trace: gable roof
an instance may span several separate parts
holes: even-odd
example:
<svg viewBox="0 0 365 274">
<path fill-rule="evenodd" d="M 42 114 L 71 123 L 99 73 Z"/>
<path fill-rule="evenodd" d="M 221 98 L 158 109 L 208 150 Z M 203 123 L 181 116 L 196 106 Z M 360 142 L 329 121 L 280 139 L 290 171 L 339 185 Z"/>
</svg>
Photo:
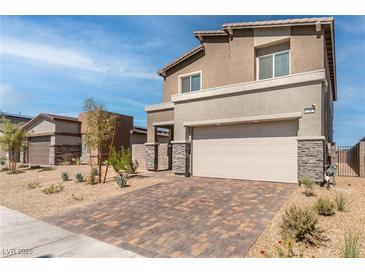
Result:
<svg viewBox="0 0 365 274">
<path fill-rule="evenodd" d="M 166 65 L 157 72 L 157 74 L 161 76 L 165 76 L 165 72 L 169 69 L 185 60 L 199 52 L 203 50 L 205 50 L 204 49 L 203 45 L 200 45 L 185 53 L 178 58 L 171 62 Z"/>
<path fill-rule="evenodd" d="M 78 118 L 66 116 L 56 115 L 54 114 L 40 113 L 31 120 L 25 124 L 24 123 L 23 128 L 27 128 L 33 124 L 35 122 L 40 119 L 45 119 L 51 121 L 59 120 L 76 123 L 80 123 L 80 120 L 79 122 Z"/>
<path fill-rule="evenodd" d="M 277 20 L 256 21 L 250 22 L 227 23 L 222 25 L 222 30 L 202 30 L 194 32 L 194 36 L 202 43 L 202 37 L 207 36 L 217 36 L 230 35 L 232 29 L 255 28 L 262 28 L 277 27 L 292 26 L 315 25 L 319 24 L 322 25 L 327 25 L 324 32 L 330 75 L 331 82 L 333 89 L 334 100 L 338 99 L 337 98 L 336 81 L 335 50 L 334 27 L 334 17 L 313 17 L 309 18 L 301 18 Z M 205 50 L 204 46 L 201 44 L 166 65 L 157 72 L 160 76 L 165 77 L 167 70 L 177 65 L 201 51 Z"/>
</svg>

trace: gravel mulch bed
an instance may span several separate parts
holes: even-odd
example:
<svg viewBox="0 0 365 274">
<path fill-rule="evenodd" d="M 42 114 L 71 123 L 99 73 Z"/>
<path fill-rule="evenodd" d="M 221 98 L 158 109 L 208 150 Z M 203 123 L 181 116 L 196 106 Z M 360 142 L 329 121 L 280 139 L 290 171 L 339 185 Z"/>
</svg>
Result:
<svg viewBox="0 0 365 274">
<path fill-rule="evenodd" d="M 279 233 L 279 228 L 283 214 L 288 207 L 294 204 L 300 206 L 312 205 L 318 197 L 334 197 L 336 193 L 343 193 L 350 202 L 343 212 L 336 212 L 336 214 L 331 216 L 319 216 L 319 225 L 326 230 L 326 236 L 330 239 L 321 247 L 309 247 L 304 250 L 304 257 L 318 257 L 322 258 L 339 257 L 343 257 L 344 247 L 344 235 L 349 229 L 353 229 L 359 231 L 361 235 L 360 257 L 365 257 L 365 178 L 353 177 L 336 177 L 337 186 L 330 189 L 329 191 L 324 188 L 315 187 L 315 197 L 306 197 L 302 192 L 304 190 L 299 188 L 293 192 L 289 199 L 276 214 L 272 220 L 249 251 L 246 256 L 249 257 L 264 257 L 264 254 L 271 254 L 271 256 L 276 257 L 276 247 L 281 239 Z"/>
<path fill-rule="evenodd" d="M 0 205 L 17 210 L 31 216 L 42 219 L 51 216 L 63 214 L 68 211 L 75 208 L 90 205 L 99 200 L 108 198 L 132 191 L 155 184 L 163 182 L 164 176 L 155 175 L 150 172 L 143 172 L 131 177 L 128 181 L 128 187 L 121 188 L 116 184 L 115 179 L 116 174 L 112 168 L 109 168 L 108 177 L 105 184 L 90 185 L 85 182 L 79 183 L 75 182 L 75 174 L 81 172 L 85 177 L 89 175 L 90 171 L 90 167 L 86 165 L 74 166 L 56 166 L 54 170 L 40 172 L 38 169 L 30 170 L 26 168 L 19 168 L 23 173 L 11 175 L 4 172 L 0 172 Z M 55 194 L 44 194 L 41 190 L 51 184 L 55 184 L 62 183 L 61 174 L 63 171 L 68 172 L 70 176 L 70 181 L 64 182 L 64 190 Z M 41 185 L 33 189 L 29 189 L 27 184 L 35 181 L 39 182 Z"/>
</svg>

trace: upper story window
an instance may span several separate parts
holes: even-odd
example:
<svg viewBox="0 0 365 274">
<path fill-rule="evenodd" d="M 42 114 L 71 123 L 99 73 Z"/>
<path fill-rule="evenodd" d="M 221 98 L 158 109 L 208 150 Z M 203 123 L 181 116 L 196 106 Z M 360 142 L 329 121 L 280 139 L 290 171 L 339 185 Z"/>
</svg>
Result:
<svg viewBox="0 0 365 274">
<path fill-rule="evenodd" d="M 199 91 L 201 90 L 202 83 L 201 72 L 194 72 L 194 73 L 182 75 L 179 76 L 179 92 L 182 93 L 186 93 L 190 92 Z"/>
<path fill-rule="evenodd" d="M 266 79 L 288 75 L 290 74 L 290 53 L 289 44 L 284 44 L 282 45 L 274 46 L 269 48 L 259 49 L 257 51 L 257 61 L 256 65 L 257 69 L 257 79 L 259 80 Z"/>
</svg>

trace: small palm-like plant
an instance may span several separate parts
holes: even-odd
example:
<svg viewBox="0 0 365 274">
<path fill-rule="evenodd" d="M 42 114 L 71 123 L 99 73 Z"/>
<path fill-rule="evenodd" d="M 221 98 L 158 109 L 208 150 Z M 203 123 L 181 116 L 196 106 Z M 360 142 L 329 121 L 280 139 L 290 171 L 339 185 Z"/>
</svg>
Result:
<svg viewBox="0 0 365 274">
<path fill-rule="evenodd" d="M 85 179 L 83 175 L 81 174 L 83 173 L 78 172 L 78 174 L 77 172 L 75 176 L 76 182 L 80 183 L 85 181 Z"/>
<path fill-rule="evenodd" d="M 61 175 L 62 180 L 65 182 L 65 181 L 69 181 L 69 173 L 67 172 L 62 172 Z"/>
<path fill-rule="evenodd" d="M 338 211 L 344 211 L 347 204 L 348 204 L 348 200 L 347 199 L 343 193 L 336 193 L 335 198 L 335 203 Z"/>
<path fill-rule="evenodd" d="M 358 232 L 352 231 L 348 231 L 345 236 L 345 246 L 344 257 L 347 258 L 357 258 L 359 257 L 360 239 L 360 233 Z"/>
<path fill-rule="evenodd" d="M 117 176 L 116 181 L 119 187 L 122 188 L 126 187 L 127 185 L 127 181 L 128 181 L 126 176 L 123 174 L 121 174 Z"/>
</svg>

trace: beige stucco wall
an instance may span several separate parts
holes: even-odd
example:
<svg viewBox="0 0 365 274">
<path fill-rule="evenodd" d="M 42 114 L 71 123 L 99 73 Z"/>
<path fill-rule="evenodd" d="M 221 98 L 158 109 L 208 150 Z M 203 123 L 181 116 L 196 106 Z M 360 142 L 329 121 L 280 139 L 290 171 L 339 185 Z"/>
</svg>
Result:
<svg viewBox="0 0 365 274">
<path fill-rule="evenodd" d="M 172 109 L 168 109 L 170 110 L 164 110 L 151 112 L 147 113 L 147 142 L 150 143 L 154 143 L 155 141 L 154 128 L 153 123 L 156 122 L 173 121 L 174 119 L 174 110 Z"/>
<path fill-rule="evenodd" d="M 36 134 L 51 133 L 55 132 L 55 125 L 53 122 L 46 120 L 38 120 L 32 127 L 28 129 L 27 133 L 30 134 Z"/>
<path fill-rule="evenodd" d="M 269 29 L 257 29 L 254 31 L 249 29 L 241 30 L 234 30 L 234 37 L 231 41 L 227 36 L 211 37 L 206 37 L 203 42 L 205 51 L 199 53 L 168 70 L 164 82 L 164 102 L 171 101 L 171 95 L 178 94 L 178 76 L 189 73 L 198 71 L 202 71 L 202 88 L 205 89 L 233 84 L 246 82 L 255 80 L 255 53 L 257 49 L 277 43 L 290 43 L 291 73 L 293 74 L 315 70 L 324 69 L 324 41 L 322 32 L 316 33 L 315 26 L 305 26 L 291 27 L 289 32 L 288 27 Z"/>
<path fill-rule="evenodd" d="M 302 118 L 299 119 L 299 125 L 298 136 L 321 136 L 321 110 L 322 84 L 317 83 L 300 86 L 294 86 L 281 89 L 256 92 L 251 92 L 233 96 L 218 97 L 201 100 L 175 103 L 175 123 L 174 127 L 175 141 L 184 141 L 186 137 L 185 129 L 182 122 L 217 119 L 243 117 L 295 112 L 303 112 L 305 107 L 310 107 L 316 103 L 316 111 L 312 114 L 302 114 Z"/>
<path fill-rule="evenodd" d="M 228 36 L 213 37 L 205 38 L 204 43 L 205 51 L 198 53 L 193 57 L 167 71 L 167 76 L 164 82 L 164 102 L 170 101 L 171 95 L 178 93 L 178 76 L 184 74 L 202 70 L 202 85 L 203 89 L 254 80 L 254 70 L 253 66 L 255 57 L 254 57 L 253 34 L 252 30 L 241 30 L 235 32 L 235 38 L 229 42 Z"/>
</svg>

